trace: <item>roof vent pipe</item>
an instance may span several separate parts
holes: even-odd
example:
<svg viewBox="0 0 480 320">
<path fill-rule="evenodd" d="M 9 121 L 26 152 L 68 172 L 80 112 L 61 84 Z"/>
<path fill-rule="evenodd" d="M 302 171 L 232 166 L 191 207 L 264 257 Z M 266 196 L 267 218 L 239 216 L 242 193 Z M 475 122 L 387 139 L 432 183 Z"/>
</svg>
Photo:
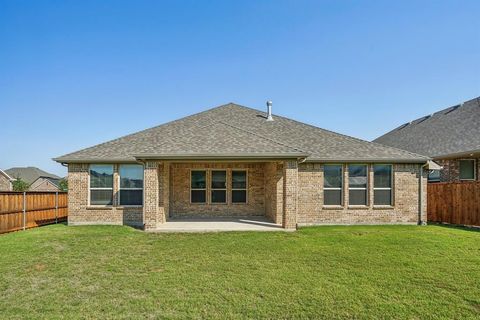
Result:
<svg viewBox="0 0 480 320">
<path fill-rule="evenodd" d="M 272 101 L 268 101 L 266 102 L 267 108 L 267 121 L 273 121 L 272 114 Z"/>
</svg>

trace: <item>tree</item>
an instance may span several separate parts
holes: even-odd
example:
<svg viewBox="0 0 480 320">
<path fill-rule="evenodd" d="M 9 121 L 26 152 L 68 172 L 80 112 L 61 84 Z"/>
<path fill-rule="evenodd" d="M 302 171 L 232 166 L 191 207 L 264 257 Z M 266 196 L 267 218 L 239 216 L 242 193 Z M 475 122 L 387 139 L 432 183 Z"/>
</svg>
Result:
<svg viewBox="0 0 480 320">
<path fill-rule="evenodd" d="M 63 192 L 67 192 L 68 190 L 68 180 L 66 179 L 61 179 L 59 183 L 59 189 Z"/>
<path fill-rule="evenodd" d="M 13 187 L 13 191 L 17 191 L 22 192 L 27 191 L 30 185 L 26 182 L 19 178 L 16 179 L 16 180 L 12 182 Z"/>
</svg>

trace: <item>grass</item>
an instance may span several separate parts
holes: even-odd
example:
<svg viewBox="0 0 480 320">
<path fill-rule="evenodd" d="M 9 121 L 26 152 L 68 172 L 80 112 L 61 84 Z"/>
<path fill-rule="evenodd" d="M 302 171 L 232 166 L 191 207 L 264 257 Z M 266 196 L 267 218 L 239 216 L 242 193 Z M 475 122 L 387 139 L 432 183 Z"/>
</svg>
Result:
<svg viewBox="0 0 480 320">
<path fill-rule="evenodd" d="M 274 232 L 259 233 L 151 234 L 125 227 L 103 226 L 69 227 L 60 224 L 0 236 L 0 318 L 7 318 L 237 318 L 407 318 L 430 319 L 474 318 L 480 316 L 480 232 L 439 226 L 368 226 L 304 228 L 295 233 Z"/>
</svg>

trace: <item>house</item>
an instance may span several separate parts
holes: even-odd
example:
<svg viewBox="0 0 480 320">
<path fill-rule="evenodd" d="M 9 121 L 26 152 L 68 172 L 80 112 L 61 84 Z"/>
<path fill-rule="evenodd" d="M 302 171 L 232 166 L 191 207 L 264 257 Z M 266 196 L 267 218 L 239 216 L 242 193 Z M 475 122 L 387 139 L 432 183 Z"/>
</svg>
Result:
<svg viewBox="0 0 480 320">
<path fill-rule="evenodd" d="M 122 224 L 142 226 L 147 230 L 154 230 L 168 219 L 190 217 L 263 216 L 290 230 L 297 226 L 323 224 L 354 224 L 421 223 L 426 221 L 426 181 L 429 157 L 339 134 L 283 117 L 231 103 L 59 157 L 55 161 L 68 165 L 69 224 Z"/>
<path fill-rule="evenodd" d="M 480 97 L 458 104 L 404 124 L 373 141 L 375 142 L 427 156 L 431 158 L 443 168 L 432 172 L 429 176 L 429 182 L 479 181 L 479 173 L 480 168 Z"/>
<path fill-rule="evenodd" d="M 5 170 L 9 175 L 15 179 L 20 179 L 24 181 L 29 184 L 28 191 L 61 191 L 59 185 L 62 178 L 56 175 L 47 172 L 35 167 L 16 167 Z"/>
<path fill-rule="evenodd" d="M 10 176 L 4 171 L 0 169 L 0 191 L 11 191 L 13 190 L 13 186 L 12 184 L 15 179 Z"/>
</svg>

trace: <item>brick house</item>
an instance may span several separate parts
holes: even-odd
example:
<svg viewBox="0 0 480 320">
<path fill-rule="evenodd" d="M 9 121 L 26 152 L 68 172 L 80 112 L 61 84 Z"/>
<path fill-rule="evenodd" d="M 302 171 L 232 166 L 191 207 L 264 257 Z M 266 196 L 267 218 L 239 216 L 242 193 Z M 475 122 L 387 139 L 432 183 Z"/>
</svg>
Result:
<svg viewBox="0 0 480 320">
<path fill-rule="evenodd" d="M 458 105 L 447 108 L 407 123 L 374 140 L 375 142 L 421 154 L 431 158 L 443 168 L 440 170 L 433 170 L 429 176 L 429 182 L 479 181 L 480 159 L 480 96 Z"/>
<path fill-rule="evenodd" d="M 231 103 L 53 159 L 68 166 L 69 224 L 121 224 L 141 226 L 152 231 L 170 218 L 195 217 L 262 216 L 288 229 L 293 229 L 297 226 L 321 224 L 352 224 L 421 223 L 426 221 L 426 180 L 429 158 L 424 156 L 339 134 L 279 116 Z"/>
</svg>

